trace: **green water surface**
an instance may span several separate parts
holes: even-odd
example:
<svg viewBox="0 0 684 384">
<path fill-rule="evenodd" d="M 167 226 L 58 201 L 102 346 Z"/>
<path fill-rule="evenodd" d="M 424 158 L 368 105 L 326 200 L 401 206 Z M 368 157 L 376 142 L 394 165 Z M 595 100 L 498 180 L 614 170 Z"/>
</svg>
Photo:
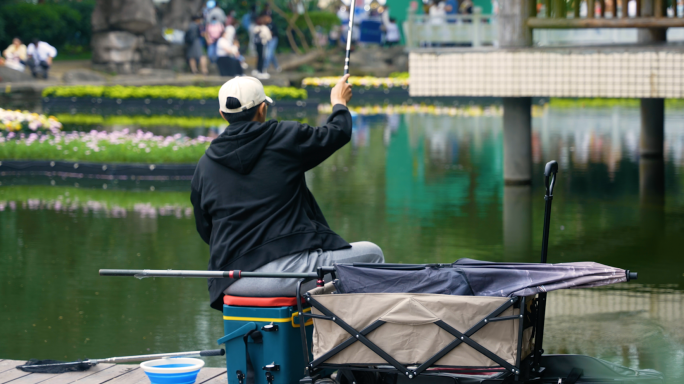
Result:
<svg viewBox="0 0 684 384">
<path fill-rule="evenodd" d="M 353 141 L 307 175 L 307 181 L 331 227 L 350 242 L 366 240 L 380 244 L 388 262 L 419 263 L 450 262 L 463 257 L 497 261 L 539 261 L 543 213 L 542 169 L 546 160 L 559 160 L 560 172 L 553 204 L 549 262 L 594 261 L 639 272 L 638 281 L 603 289 L 564 291 L 550 294 L 544 349 L 550 353 L 584 353 L 634 368 L 652 368 L 664 372 L 672 383 L 684 381 L 684 246 L 684 113 L 668 111 L 666 130 L 666 157 L 663 164 L 640 164 L 638 155 L 639 117 L 636 108 L 549 110 L 534 119 L 533 150 L 535 177 L 532 188 L 504 188 L 502 117 L 459 117 L 424 115 L 357 116 Z M 217 348 L 216 340 L 223 335 L 221 314 L 210 308 L 204 279 L 143 279 L 97 276 L 99 268 L 206 269 L 209 249 L 195 232 L 187 182 L 154 182 L 120 185 L 108 181 L 14 177 L 0 178 L 0 358 L 22 359 L 37 358 L 65 360 Z M 639 192 L 640 173 L 664 174 L 664 194 L 653 188 Z M 208 358 L 208 366 L 221 366 L 222 358 Z"/>
</svg>

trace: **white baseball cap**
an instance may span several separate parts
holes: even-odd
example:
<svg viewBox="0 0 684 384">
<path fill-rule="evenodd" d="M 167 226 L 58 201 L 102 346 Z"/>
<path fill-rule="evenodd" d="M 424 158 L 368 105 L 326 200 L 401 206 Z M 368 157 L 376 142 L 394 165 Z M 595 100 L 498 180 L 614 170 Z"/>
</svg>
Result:
<svg viewBox="0 0 684 384">
<path fill-rule="evenodd" d="M 218 98 L 221 111 L 225 113 L 238 113 L 259 105 L 264 101 L 269 105 L 273 104 L 272 99 L 265 95 L 263 86 L 259 80 L 253 77 L 241 76 L 227 81 L 219 90 Z M 233 109 L 226 108 L 227 97 L 232 97 L 239 100 L 241 107 Z"/>
</svg>

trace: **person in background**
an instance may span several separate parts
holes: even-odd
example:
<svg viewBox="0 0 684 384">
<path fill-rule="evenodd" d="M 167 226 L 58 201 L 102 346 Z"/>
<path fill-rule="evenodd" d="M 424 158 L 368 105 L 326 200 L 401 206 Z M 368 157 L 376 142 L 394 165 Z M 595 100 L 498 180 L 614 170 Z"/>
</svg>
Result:
<svg viewBox="0 0 684 384">
<path fill-rule="evenodd" d="M 388 23 L 385 26 L 386 30 L 386 34 L 385 43 L 388 46 L 392 46 L 399 43 L 400 39 L 400 34 L 398 26 L 395 18 L 390 18 Z"/>
<path fill-rule="evenodd" d="M 225 21 L 225 16 L 219 20 L 217 19 L 212 19 L 209 24 L 206 25 L 205 37 L 207 45 L 207 54 L 209 58 L 210 62 L 215 63 L 217 58 L 216 49 L 216 44 L 218 40 L 223 34 L 225 27 L 222 22 Z"/>
<path fill-rule="evenodd" d="M 243 73 L 243 69 L 240 63 L 239 43 L 235 38 L 235 29 L 231 25 L 231 28 L 226 28 L 225 32 L 217 42 L 217 65 L 221 76 L 241 76 Z"/>
<path fill-rule="evenodd" d="M 34 78 L 43 77 L 44 79 L 48 79 L 48 75 L 53 59 L 57 54 L 57 49 L 46 42 L 41 41 L 37 38 L 34 38 L 29 46 L 28 45 L 27 52 L 28 64 Z"/>
<path fill-rule="evenodd" d="M 205 75 L 208 74 L 206 57 L 204 54 L 202 46 L 202 42 L 201 25 L 204 18 L 200 15 L 193 16 L 193 21 L 189 26 L 185 34 L 186 51 L 186 55 L 192 74 L 198 74 L 198 63 L 200 72 Z"/>
<path fill-rule="evenodd" d="M 271 64 L 272 64 L 277 73 L 282 71 L 276 57 L 276 51 L 278 44 L 279 37 L 276 23 L 275 23 L 270 5 L 267 3 L 264 7 L 262 14 L 268 16 L 271 22 L 267 25 L 271 33 L 271 40 L 269 40 L 266 46 L 264 69 L 264 71 L 267 71 Z"/>
<path fill-rule="evenodd" d="M 444 0 L 434 0 L 431 5 L 429 9 L 430 23 L 433 24 L 442 24 L 445 22 L 446 14 L 446 8 Z"/>
<path fill-rule="evenodd" d="M 249 40 L 247 49 L 248 55 L 253 55 L 255 50 L 255 38 L 254 31 L 256 19 L 256 5 L 252 5 L 249 12 L 243 15 L 241 22 L 242 26 L 247 30 L 249 36 Z"/>
<path fill-rule="evenodd" d="M 452 17 L 458 14 L 459 5 L 457 0 L 446 0 L 445 3 L 445 9 L 447 16 L 448 17 Z M 454 19 L 450 19 L 446 21 L 449 23 L 454 23 L 457 21 Z"/>
<path fill-rule="evenodd" d="M 256 25 L 254 29 L 255 38 L 255 46 L 258 58 L 257 63 L 257 68 L 252 71 L 252 75 L 260 79 L 267 79 L 271 77 L 266 71 L 264 64 L 265 64 L 264 55 L 265 51 L 265 47 L 271 39 L 271 33 L 268 25 L 272 19 L 267 15 L 262 15 L 257 18 Z"/>
<path fill-rule="evenodd" d="M 473 7 L 474 5 L 472 0 L 463 0 L 460 6 L 460 13 L 463 14 L 472 15 L 473 13 Z"/>
<path fill-rule="evenodd" d="M 27 58 L 27 48 L 21 41 L 18 37 L 14 37 L 12 44 L 8 48 L 3 51 L 4 63 L 0 63 L 12 69 L 22 72 L 24 71 Z"/>
</svg>

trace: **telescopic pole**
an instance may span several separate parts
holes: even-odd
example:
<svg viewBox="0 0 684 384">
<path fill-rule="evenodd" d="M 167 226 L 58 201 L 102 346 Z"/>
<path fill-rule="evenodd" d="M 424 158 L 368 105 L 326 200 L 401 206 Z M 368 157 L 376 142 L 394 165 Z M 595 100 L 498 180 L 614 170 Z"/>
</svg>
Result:
<svg viewBox="0 0 684 384">
<path fill-rule="evenodd" d="M 351 50 L 351 46 L 353 27 L 354 23 L 355 3 L 356 0 L 350 0 L 350 12 L 349 19 L 348 32 L 346 50 L 344 70 L 344 75 L 349 74 L 350 54 Z"/>
<path fill-rule="evenodd" d="M 204 278 L 228 278 L 233 279 L 248 278 L 318 278 L 317 272 L 305 273 L 274 273 L 244 272 L 239 270 L 227 271 L 206 271 L 184 270 L 151 270 L 147 269 L 143 270 L 111 269 L 101 269 L 98 273 L 102 276 L 127 276 L 139 278 L 158 277 Z"/>
</svg>

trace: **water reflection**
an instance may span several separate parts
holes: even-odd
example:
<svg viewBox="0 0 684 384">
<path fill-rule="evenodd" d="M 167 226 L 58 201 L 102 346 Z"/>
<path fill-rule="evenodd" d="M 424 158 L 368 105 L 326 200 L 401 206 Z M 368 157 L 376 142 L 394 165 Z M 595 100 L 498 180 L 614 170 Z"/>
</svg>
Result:
<svg viewBox="0 0 684 384">
<path fill-rule="evenodd" d="M 450 262 L 462 257 L 530 262 L 539 261 L 543 215 L 542 169 L 547 160 L 558 159 L 561 169 L 553 206 L 549 261 L 560 262 L 591 260 L 639 272 L 639 284 L 622 285 L 620 290 L 565 291 L 552 295 L 545 349 L 552 352 L 586 353 L 633 367 L 662 369 L 676 383 L 683 378 L 684 337 L 681 333 L 682 278 L 681 237 L 684 226 L 684 114 L 672 110 L 667 113 L 665 158 L 661 164 L 640 163 L 638 151 L 639 127 L 638 110 L 618 108 L 605 110 L 548 110 L 533 120 L 533 156 L 535 177 L 531 187 L 503 187 L 502 118 L 493 116 L 465 117 L 425 115 L 356 116 L 352 142 L 307 175 L 307 181 L 332 228 L 350 241 L 369 240 L 381 245 L 389 262 Z M 120 183 L 104 191 L 100 185 L 67 179 L 39 179 L 43 186 L 28 185 L 36 181 L 0 179 L 0 295 L 3 299 L 1 339 L 17 342 L 0 344 L 0 356 L 70 358 L 212 348 L 222 333 L 220 314 L 208 309 L 205 282 L 197 280 L 132 279 L 100 278 L 95 271 L 100 268 L 144 268 L 205 269 L 208 250 L 195 233 L 186 182 L 144 184 Z M 664 200 L 643 202 L 648 193 L 639 184 L 653 177 L 665 184 L 649 183 Z M 310 116 L 310 123 L 321 123 L 326 116 Z"/>
</svg>

